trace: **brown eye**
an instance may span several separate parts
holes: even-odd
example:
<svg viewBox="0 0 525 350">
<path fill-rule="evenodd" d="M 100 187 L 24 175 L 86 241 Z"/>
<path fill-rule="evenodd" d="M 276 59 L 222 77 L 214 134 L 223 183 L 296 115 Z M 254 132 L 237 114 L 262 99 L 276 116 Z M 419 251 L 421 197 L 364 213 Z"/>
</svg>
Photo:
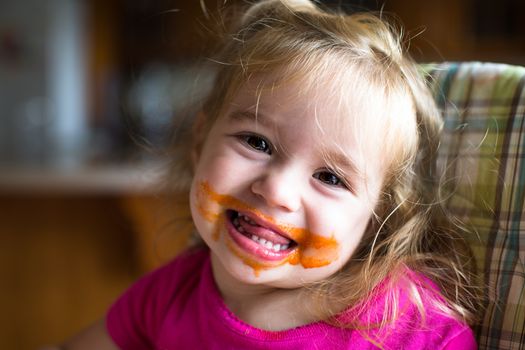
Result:
<svg viewBox="0 0 525 350">
<path fill-rule="evenodd" d="M 272 154 L 271 149 L 269 143 L 263 138 L 259 136 L 255 135 L 241 135 L 242 140 L 250 147 L 257 151 L 266 153 L 268 154 Z"/>
<path fill-rule="evenodd" d="M 313 177 L 317 179 L 323 183 L 329 185 L 329 186 L 333 186 L 346 187 L 343 181 L 336 175 L 329 171 L 325 170 L 324 171 L 320 171 L 315 173 Z"/>
</svg>

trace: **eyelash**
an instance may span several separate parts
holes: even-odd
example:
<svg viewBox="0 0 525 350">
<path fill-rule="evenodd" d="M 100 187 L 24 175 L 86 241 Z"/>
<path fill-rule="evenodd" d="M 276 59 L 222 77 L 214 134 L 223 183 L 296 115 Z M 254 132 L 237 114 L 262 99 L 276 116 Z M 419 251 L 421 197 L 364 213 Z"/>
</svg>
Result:
<svg viewBox="0 0 525 350">
<path fill-rule="evenodd" d="M 312 175 L 314 178 L 325 184 L 329 186 L 338 187 L 349 189 L 349 187 L 345 181 L 328 169 L 323 169 L 319 171 L 318 171 Z M 332 177 L 330 179 L 331 180 L 325 179 L 324 180 L 320 177 L 327 174 Z M 335 183 L 332 181 L 329 181 L 334 179 Z"/>
<path fill-rule="evenodd" d="M 273 153 L 271 143 L 266 139 L 263 137 L 259 135 L 253 134 L 241 134 L 236 136 L 244 142 L 247 146 L 258 152 L 262 152 L 267 154 L 270 155 Z M 253 141 L 255 141 L 263 143 L 262 148 L 260 144 L 259 146 L 253 144 Z M 265 149 L 260 149 L 263 148 Z"/>
<path fill-rule="evenodd" d="M 257 152 L 262 152 L 271 155 L 273 152 L 271 143 L 265 138 L 259 135 L 255 134 L 239 134 L 235 136 L 240 139 L 244 144 L 252 149 Z M 328 169 L 321 169 L 313 174 L 312 177 L 318 180 L 324 184 L 333 187 L 338 187 L 346 189 L 350 189 L 346 181 L 335 174 L 332 170 Z M 327 175 L 331 176 L 330 180 L 326 179 L 322 179 L 322 175 Z M 256 142 L 263 143 L 258 145 L 254 144 L 254 140 Z"/>
</svg>

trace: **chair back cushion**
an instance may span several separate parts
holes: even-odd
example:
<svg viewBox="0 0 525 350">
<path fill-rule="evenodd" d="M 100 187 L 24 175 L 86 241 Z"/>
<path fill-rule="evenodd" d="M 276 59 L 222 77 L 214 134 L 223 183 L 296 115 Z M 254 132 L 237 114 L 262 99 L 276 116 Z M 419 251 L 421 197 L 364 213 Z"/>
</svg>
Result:
<svg viewBox="0 0 525 350">
<path fill-rule="evenodd" d="M 525 349 L 525 217 L 523 213 L 525 192 L 525 68 L 501 64 L 467 62 L 463 63 L 446 63 L 424 66 L 445 121 L 444 133 L 441 141 L 438 165 L 449 184 L 454 184 L 453 194 L 447 202 L 449 209 L 463 220 L 470 231 L 466 237 L 474 252 L 479 270 L 482 274 L 488 303 L 482 323 L 476 327 L 479 349 Z"/>
</svg>

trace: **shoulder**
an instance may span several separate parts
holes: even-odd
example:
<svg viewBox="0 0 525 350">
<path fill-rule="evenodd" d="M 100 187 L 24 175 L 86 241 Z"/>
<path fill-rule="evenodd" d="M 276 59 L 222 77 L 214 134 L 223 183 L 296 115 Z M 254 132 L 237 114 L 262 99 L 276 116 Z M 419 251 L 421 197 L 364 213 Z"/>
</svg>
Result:
<svg viewBox="0 0 525 350">
<path fill-rule="evenodd" d="M 129 344 L 142 344 L 139 339 L 152 339 L 161 327 L 166 317 L 172 309 L 178 305 L 183 305 L 193 294 L 199 283 L 204 266 L 209 259 L 209 251 L 203 248 L 184 252 L 167 264 L 149 273 L 138 280 L 116 300 L 109 310 L 106 317 L 106 325 L 109 333 L 118 344 L 122 345 L 129 341 L 134 342 Z"/>
<path fill-rule="evenodd" d="M 468 350 L 477 348 L 473 332 L 468 325 L 455 315 L 449 307 L 438 286 L 428 278 L 411 270 L 406 270 L 400 278 L 385 281 L 375 290 L 372 298 L 365 303 L 361 310 L 367 310 L 359 314 L 360 322 L 377 325 L 365 332 L 372 340 L 382 344 L 385 349 L 463 349 Z"/>
<path fill-rule="evenodd" d="M 171 298 L 173 293 L 177 292 L 182 285 L 194 284 L 198 282 L 202 268 L 209 257 L 209 253 L 207 249 L 192 249 L 182 253 L 163 266 L 145 275 L 136 281 L 124 294 L 144 294 L 157 297 L 161 300 L 165 297 Z"/>
<path fill-rule="evenodd" d="M 398 305 L 400 312 L 394 323 L 396 329 L 401 336 L 394 340 L 403 348 L 434 349 L 476 349 L 476 344 L 472 330 L 460 317 L 453 312 L 437 285 L 430 278 L 406 268 L 404 277 L 399 280 L 394 288 L 398 289 L 399 300 Z"/>
<path fill-rule="evenodd" d="M 192 280 L 199 276 L 198 272 L 202 269 L 209 257 L 209 250 L 205 248 L 193 248 L 182 253 L 165 265 L 151 272 L 138 280 L 136 284 L 147 284 L 151 283 L 160 284 L 167 284 L 175 288 L 181 281 L 188 281 L 188 276 L 193 276 Z"/>
</svg>

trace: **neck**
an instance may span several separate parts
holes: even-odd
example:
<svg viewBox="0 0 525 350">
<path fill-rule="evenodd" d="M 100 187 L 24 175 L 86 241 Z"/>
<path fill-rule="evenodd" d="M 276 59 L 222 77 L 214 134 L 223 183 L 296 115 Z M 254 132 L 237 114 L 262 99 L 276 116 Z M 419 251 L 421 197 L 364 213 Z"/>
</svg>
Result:
<svg viewBox="0 0 525 350">
<path fill-rule="evenodd" d="M 257 328 L 273 331 L 289 329 L 301 326 L 315 321 L 304 305 L 308 305 L 307 300 L 308 298 L 301 288 L 290 289 L 286 289 L 263 285 L 248 284 L 238 281 L 225 270 L 217 257 L 212 252 L 212 269 L 215 281 L 222 297 L 228 308 L 239 318 L 245 322 Z"/>
</svg>

